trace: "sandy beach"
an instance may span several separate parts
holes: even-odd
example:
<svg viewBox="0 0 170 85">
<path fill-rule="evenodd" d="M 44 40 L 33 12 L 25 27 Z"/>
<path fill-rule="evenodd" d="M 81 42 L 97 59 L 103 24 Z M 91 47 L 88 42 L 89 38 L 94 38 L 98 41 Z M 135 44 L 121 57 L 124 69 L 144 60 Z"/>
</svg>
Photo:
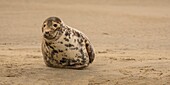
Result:
<svg viewBox="0 0 170 85">
<path fill-rule="evenodd" d="M 0 85 L 170 85 L 170 10 L 170 0 L 0 0 L 0 22 L 1 20 L 0 29 Z M 79 30 L 86 34 L 94 45 L 96 52 L 96 56 L 95 60 L 88 68 L 81 70 L 68 69 L 54 68 L 47 67 L 44 63 L 41 51 L 41 44 L 42 36 L 41 29 L 43 21 L 50 16 L 56 16 L 61 18 L 66 24 Z"/>
</svg>

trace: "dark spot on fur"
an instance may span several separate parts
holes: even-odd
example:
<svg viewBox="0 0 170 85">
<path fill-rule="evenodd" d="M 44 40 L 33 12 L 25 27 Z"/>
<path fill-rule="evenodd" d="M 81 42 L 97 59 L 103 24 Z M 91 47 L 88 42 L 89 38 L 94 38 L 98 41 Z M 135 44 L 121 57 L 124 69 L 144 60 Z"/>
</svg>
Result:
<svg viewBox="0 0 170 85">
<path fill-rule="evenodd" d="M 80 37 L 80 34 L 78 32 L 78 37 Z"/>
<path fill-rule="evenodd" d="M 55 52 L 53 50 L 51 53 L 52 58 L 53 56 L 54 54 L 55 56 Z"/>
<path fill-rule="evenodd" d="M 83 58 L 82 63 L 85 64 L 86 62 L 86 58 Z"/>
<path fill-rule="evenodd" d="M 78 50 L 78 47 L 74 47 L 76 48 L 69 48 L 72 50 Z"/>
<path fill-rule="evenodd" d="M 66 31 L 65 36 L 70 36 L 71 33 L 67 32 Z"/>
<path fill-rule="evenodd" d="M 72 44 L 65 44 L 66 47 L 74 47 L 74 45 Z"/>
<path fill-rule="evenodd" d="M 70 35 L 69 38 L 70 39 L 71 39 Z"/>
<path fill-rule="evenodd" d="M 80 42 L 83 42 L 83 39 L 80 39 Z"/>
<path fill-rule="evenodd" d="M 43 53 L 45 56 L 46 58 L 48 55 L 48 54 L 43 52 Z"/>
<path fill-rule="evenodd" d="M 68 42 L 69 42 L 69 39 L 65 38 L 63 39 Z"/>
<path fill-rule="evenodd" d="M 85 39 L 86 44 L 87 43 L 87 39 Z"/>
<path fill-rule="evenodd" d="M 63 52 L 63 50 L 58 50 L 59 52 Z"/>
<path fill-rule="evenodd" d="M 78 50 L 78 47 L 74 48 L 77 50 Z"/>
<path fill-rule="evenodd" d="M 64 54 L 65 57 L 68 57 L 66 56 L 68 55 Z"/>
<path fill-rule="evenodd" d="M 71 66 L 71 64 L 72 60 L 70 59 L 62 58 L 62 60 L 60 60 L 60 64 L 65 64 L 63 65 Z"/>
<path fill-rule="evenodd" d="M 58 63 L 58 60 L 55 60 L 56 63 Z"/>
<path fill-rule="evenodd" d="M 74 33 L 79 37 L 80 37 L 80 33 L 76 32 Z"/>
<path fill-rule="evenodd" d="M 77 39 L 77 41 L 82 47 L 83 45 L 83 39 Z"/>
<path fill-rule="evenodd" d="M 79 50 L 79 51 L 84 58 L 84 53 L 82 49 Z"/>
<path fill-rule="evenodd" d="M 54 50 L 54 46 L 53 48 L 51 45 L 47 46 Z"/>
<path fill-rule="evenodd" d="M 80 59 L 75 60 L 78 62 L 80 62 Z"/>
<path fill-rule="evenodd" d="M 45 42 L 47 46 L 48 47 L 49 47 L 54 50 L 54 47 L 50 45 L 52 44 L 50 43 Z"/>
<path fill-rule="evenodd" d="M 63 44 L 62 40 L 61 42 L 59 42 L 57 43 Z"/>
<path fill-rule="evenodd" d="M 81 58 L 83 56 L 78 56 L 78 58 Z"/>
<path fill-rule="evenodd" d="M 75 62 L 73 63 L 77 62 L 77 61 L 73 59 L 72 62 Z"/>
<path fill-rule="evenodd" d="M 71 30 L 72 29 L 68 28 L 65 34 L 66 37 L 70 39 L 72 38 L 70 37 L 71 35 Z"/>
<path fill-rule="evenodd" d="M 67 57 L 67 55 L 66 54 L 62 54 L 63 57 Z"/>
<path fill-rule="evenodd" d="M 74 30 L 72 30 L 73 36 L 81 37 L 81 34 L 78 32 Z"/>
<path fill-rule="evenodd" d="M 77 53 L 75 57 L 78 57 L 78 55 Z"/>
<path fill-rule="evenodd" d="M 84 53 L 82 49 L 80 49 L 79 52 L 81 53 L 82 57 L 82 63 L 85 64 L 86 60 Z"/>
<path fill-rule="evenodd" d="M 48 46 L 51 44 L 46 42 L 44 43 Z"/>
<path fill-rule="evenodd" d="M 61 65 L 62 63 L 66 63 L 67 61 L 67 59 L 66 58 L 62 58 L 62 60 L 60 60 Z"/>
<path fill-rule="evenodd" d="M 71 32 L 71 29 L 68 27 L 67 26 L 67 31 L 70 32 Z"/>
<path fill-rule="evenodd" d="M 77 39 L 77 42 L 79 42 L 79 39 Z"/>
<path fill-rule="evenodd" d="M 76 42 L 76 39 L 74 39 L 74 42 Z"/>
<path fill-rule="evenodd" d="M 53 50 L 53 52 L 58 53 L 58 51 L 57 50 Z"/>
</svg>

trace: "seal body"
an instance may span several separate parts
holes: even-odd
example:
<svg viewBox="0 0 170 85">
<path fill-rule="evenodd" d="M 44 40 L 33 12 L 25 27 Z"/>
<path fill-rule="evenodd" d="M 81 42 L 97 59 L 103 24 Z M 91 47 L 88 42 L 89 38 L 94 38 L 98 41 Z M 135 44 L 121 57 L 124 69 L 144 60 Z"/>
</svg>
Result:
<svg viewBox="0 0 170 85">
<path fill-rule="evenodd" d="M 86 35 L 79 31 L 64 24 L 59 18 L 55 17 L 51 17 L 45 20 L 42 30 L 43 32 L 42 48 L 42 52 L 44 59 L 46 65 L 50 67 L 54 67 L 71 68 L 78 68 L 76 69 L 83 68 L 89 66 L 90 63 L 92 63 L 95 57 L 94 49 L 92 45 Z"/>
</svg>

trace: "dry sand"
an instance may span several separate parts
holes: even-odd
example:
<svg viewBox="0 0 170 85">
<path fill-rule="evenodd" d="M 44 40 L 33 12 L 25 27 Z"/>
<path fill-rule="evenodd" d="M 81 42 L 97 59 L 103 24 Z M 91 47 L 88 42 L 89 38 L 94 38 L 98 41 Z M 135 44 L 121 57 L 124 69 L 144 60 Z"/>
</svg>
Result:
<svg viewBox="0 0 170 85">
<path fill-rule="evenodd" d="M 83 1 L 77 0 L 0 0 L 0 72 L 0 85 L 170 85 L 170 0 L 81 0 Z M 86 34 L 94 45 L 96 50 L 96 58 L 93 64 L 92 64 L 87 68 L 83 70 L 63 69 L 46 67 L 43 61 L 41 52 L 40 48 L 41 40 L 41 29 L 42 23 L 48 16 L 59 16 L 67 24 L 78 29 Z"/>
</svg>

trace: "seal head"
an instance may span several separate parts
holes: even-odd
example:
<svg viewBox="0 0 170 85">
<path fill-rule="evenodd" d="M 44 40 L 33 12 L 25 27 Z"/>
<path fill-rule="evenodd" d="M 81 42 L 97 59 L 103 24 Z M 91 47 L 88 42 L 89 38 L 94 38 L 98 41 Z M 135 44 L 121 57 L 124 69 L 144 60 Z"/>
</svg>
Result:
<svg viewBox="0 0 170 85">
<path fill-rule="evenodd" d="M 43 36 L 46 40 L 50 40 L 54 39 L 59 38 L 62 33 L 63 32 L 61 27 L 62 25 L 62 21 L 57 17 L 50 17 L 46 19 L 43 24 L 42 28 Z"/>
</svg>

